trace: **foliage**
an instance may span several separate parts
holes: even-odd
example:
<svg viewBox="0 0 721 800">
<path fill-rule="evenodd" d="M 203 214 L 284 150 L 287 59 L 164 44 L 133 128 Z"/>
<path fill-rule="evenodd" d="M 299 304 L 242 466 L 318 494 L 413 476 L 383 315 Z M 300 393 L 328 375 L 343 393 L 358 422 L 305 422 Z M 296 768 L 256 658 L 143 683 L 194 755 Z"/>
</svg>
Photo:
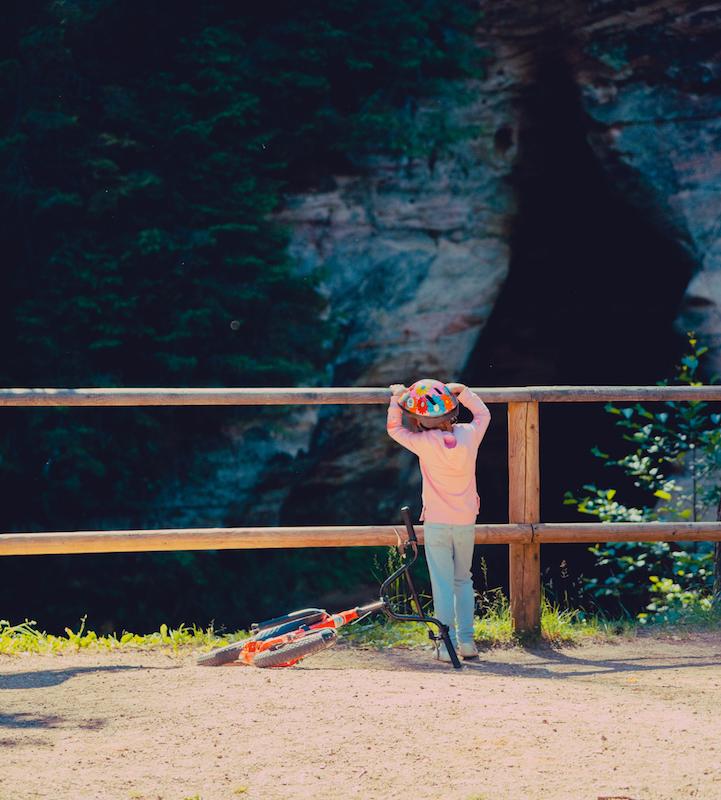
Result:
<svg viewBox="0 0 721 800">
<path fill-rule="evenodd" d="M 164 648 L 178 651 L 182 648 L 211 646 L 217 647 L 248 635 L 241 633 L 227 637 L 221 637 L 210 627 L 205 630 L 183 625 L 173 629 L 164 624 L 154 633 L 141 635 L 123 631 L 121 635 L 110 634 L 102 635 L 85 629 L 86 618 L 82 617 L 77 632 L 66 626 L 64 636 L 50 634 L 37 628 L 37 622 L 30 620 L 12 626 L 7 620 L 0 620 L 0 654 L 11 655 L 26 652 L 58 654 L 82 650 L 115 650 L 119 649 L 140 650 Z"/>
<path fill-rule="evenodd" d="M 605 522 L 627 522 L 689 520 L 697 521 L 716 509 L 721 499 L 719 472 L 721 468 L 721 414 L 714 412 L 708 403 L 700 401 L 679 402 L 667 401 L 659 412 L 638 404 L 623 409 L 608 403 L 605 410 L 618 418 L 617 425 L 626 431 L 622 439 L 629 443 L 627 453 L 615 458 L 595 447 L 592 452 L 610 468 L 631 478 L 639 499 L 633 505 L 620 502 L 615 488 L 601 488 L 593 484 L 584 485 L 585 494 L 579 497 L 567 491 L 564 503 L 578 507 L 580 513 L 593 515 Z M 713 580 L 714 545 L 706 542 L 610 542 L 590 548 L 604 574 L 586 579 L 586 591 L 599 600 L 614 599 L 621 605 L 647 605 L 638 618 L 644 622 L 657 615 L 672 619 L 675 612 L 694 606 L 704 609 L 709 606 Z M 708 349 L 690 334 L 688 352 L 677 367 L 675 379 L 677 384 L 694 386 L 703 384 L 699 377 L 700 362 Z"/>
<path fill-rule="evenodd" d="M 211 626 L 205 629 L 182 625 L 174 629 L 162 624 L 157 632 L 140 634 L 124 631 L 120 634 L 100 634 L 86 629 L 83 617 L 76 632 L 66 626 L 64 635 L 54 635 L 38 629 L 35 621 L 30 620 L 14 625 L 0 619 L 0 654 L 11 655 L 23 653 L 60 654 L 82 650 L 96 651 L 123 650 L 168 650 L 178 653 L 196 650 L 208 651 L 247 637 L 249 631 L 219 632 Z M 628 618 L 616 619 L 579 610 L 561 608 L 543 596 L 540 641 L 554 646 L 580 644 L 593 641 L 614 641 L 618 636 L 632 637 L 638 634 L 638 624 Z M 376 648 L 409 647 L 429 647 L 428 629 L 424 624 L 391 622 L 380 616 L 372 616 L 340 630 L 341 639 L 355 646 Z M 477 597 L 477 612 L 474 621 L 474 639 L 485 647 L 512 646 L 523 641 L 513 633 L 509 602 L 500 590 L 493 590 Z M 707 602 L 676 609 L 671 614 L 657 614 L 642 622 L 644 631 L 663 634 L 684 629 L 700 630 L 718 626 L 721 610 Z"/>
<path fill-rule="evenodd" d="M 681 620 L 696 612 L 702 613 L 712 611 L 713 603 L 711 595 L 703 592 L 709 588 L 705 585 L 695 586 L 690 581 L 684 580 L 687 574 L 683 571 L 678 571 L 679 582 L 675 582 L 672 578 L 668 577 L 661 578 L 655 575 L 648 577 L 651 584 L 652 600 L 647 607 L 655 621 L 659 620 L 676 623 Z M 638 615 L 641 621 L 646 622 L 650 615 L 643 613 Z"/>
<path fill-rule="evenodd" d="M 394 1 L 267 3 L 248 14 L 220 1 L 185 6 L 158 0 L 133 8 L 116 0 L 99 4 L 46 2 L 16 12 L 15 53 L 0 64 L 0 90 L 6 134 L 0 141 L 0 186 L 4 200 L 0 235 L 6 259 L 2 341 L 7 351 L 0 370 L 2 384 L 27 386 L 272 385 L 311 382 L 323 373 L 332 329 L 321 321 L 324 302 L 318 291 L 319 275 L 298 274 L 286 253 L 286 235 L 269 217 L 289 181 L 309 180 L 367 149 L 400 152 L 411 145 L 403 136 L 429 141 L 411 123 L 412 109 L 443 80 L 473 73 L 473 55 L 468 34 L 475 19 L 468 4 Z M 54 518 L 70 509 L 101 513 L 103 507 L 150 487 L 178 446 L 179 415 L 132 411 L 115 426 L 101 424 L 96 413 L 39 411 L 8 419 L 1 445 L 0 477 L 19 489 L 37 475 Z"/>
<path fill-rule="evenodd" d="M 287 254 L 287 234 L 272 219 L 286 189 L 320 185 L 335 172 L 361 169 L 370 154 L 433 158 L 465 131 L 454 128 L 446 112 L 451 82 L 479 75 L 482 57 L 471 36 L 478 15 L 472 3 L 447 0 L 313 0 L 301 4 L 278 0 L 250 7 L 214 0 L 198 3 L 151 0 L 143 3 L 32 0 L 11 3 L 4 16 L 0 54 L 0 241 L 5 261 L 0 290 L 0 383 L 5 386 L 211 386 L 312 384 L 325 378 L 335 334 L 325 309 L 321 275 L 300 271 Z M 218 413 L 187 409 L 5 409 L 0 420 L 0 476 L 4 489 L 2 529 L 30 530 L 112 525 L 113 517 L 131 516 L 140 528 L 155 492 L 170 479 L 203 478 L 204 458 L 220 428 Z M 206 569 L 206 591 L 213 590 L 212 570 L 198 565 L 197 554 L 181 554 L 143 563 L 138 579 L 157 586 L 166 566 L 182 580 Z M 54 583 L 63 569 L 52 566 L 41 583 Z M 63 616 L 62 593 L 57 591 L 53 610 Z M 223 409 L 226 425 L 241 412 Z"/>
</svg>

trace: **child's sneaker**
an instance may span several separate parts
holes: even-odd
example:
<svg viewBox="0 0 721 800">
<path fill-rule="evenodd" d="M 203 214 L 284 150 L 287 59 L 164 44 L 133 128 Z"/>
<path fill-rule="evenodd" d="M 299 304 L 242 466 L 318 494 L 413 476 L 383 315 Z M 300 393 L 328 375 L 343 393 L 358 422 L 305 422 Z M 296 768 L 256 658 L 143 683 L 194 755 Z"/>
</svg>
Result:
<svg viewBox="0 0 721 800">
<path fill-rule="evenodd" d="M 439 643 L 436 648 L 435 657 L 437 660 L 450 663 L 451 659 L 450 655 L 444 643 Z"/>
<path fill-rule="evenodd" d="M 474 658 L 478 657 L 479 653 L 475 644 L 472 640 L 471 642 L 459 643 L 458 648 L 458 652 L 461 658 L 467 659 Z"/>
</svg>

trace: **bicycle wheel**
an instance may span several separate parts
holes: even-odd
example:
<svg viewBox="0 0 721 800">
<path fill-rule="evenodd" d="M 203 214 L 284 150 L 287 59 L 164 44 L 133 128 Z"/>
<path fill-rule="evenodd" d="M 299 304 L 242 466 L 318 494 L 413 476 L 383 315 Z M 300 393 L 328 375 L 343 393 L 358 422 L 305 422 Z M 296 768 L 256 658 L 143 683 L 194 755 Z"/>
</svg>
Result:
<svg viewBox="0 0 721 800">
<path fill-rule="evenodd" d="M 243 648 L 246 642 L 244 641 L 238 641 L 196 657 L 196 664 L 203 666 L 219 666 L 236 660 L 240 652 Z"/>
<path fill-rule="evenodd" d="M 316 633 L 310 634 L 277 649 L 271 649 L 260 652 L 253 660 L 253 664 L 258 667 L 264 668 L 284 666 L 330 647 L 336 642 L 337 636 L 335 630 L 325 629 Z"/>
</svg>

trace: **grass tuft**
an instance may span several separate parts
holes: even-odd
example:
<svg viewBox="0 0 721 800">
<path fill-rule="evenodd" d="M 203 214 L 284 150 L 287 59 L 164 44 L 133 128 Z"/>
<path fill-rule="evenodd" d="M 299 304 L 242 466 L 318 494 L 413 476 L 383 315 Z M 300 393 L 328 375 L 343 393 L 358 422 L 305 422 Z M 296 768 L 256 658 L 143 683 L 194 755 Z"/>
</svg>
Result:
<svg viewBox="0 0 721 800">
<path fill-rule="evenodd" d="M 621 636 L 635 636 L 638 627 L 632 620 L 610 620 L 598 615 L 591 615 L 579 610 L 563 609 L 543 598 L 540 636 L 518 635 L 513 628 L 509 602 L 500 589 L 487 592 L 478 598 L 477 609 L 474 625 L 474 638 L 477 643 L 490 647 L 497 647 L 533 644 L 545 644 L 553 646 L 580 644 L 584 642 L 613 640 Z M 375 647 L 379 649 L 398 646 L 417 647 L 428 644 L 428 627 L 419 623 L 399 623 L 376 618 L 351 627 L 344 632 L 344 638 L 361 646 Z"/>
<path fill-rule="evenodd" d="M 35 621 L 29 620 L 13 626 L 7 620 L 0 620 L 0 654 L 12 655 L 21 653 L 58 654 L 82 651 L 101 651 L 167 649 L 174 651 L 195 648 L 213 649 L 248 635 L 243 632 L 219 635 L 211 626 L 205 629 L 181 624 L 176 630 L 161 624 L 159 631 L 144 635 L 127 632 L 120 634 L 99 635 L 85 629 L 86 617 L 82 617 L 77 632 L 66 626 L 64 636 L 49 634 L 38 629 Z"/>
</svg>

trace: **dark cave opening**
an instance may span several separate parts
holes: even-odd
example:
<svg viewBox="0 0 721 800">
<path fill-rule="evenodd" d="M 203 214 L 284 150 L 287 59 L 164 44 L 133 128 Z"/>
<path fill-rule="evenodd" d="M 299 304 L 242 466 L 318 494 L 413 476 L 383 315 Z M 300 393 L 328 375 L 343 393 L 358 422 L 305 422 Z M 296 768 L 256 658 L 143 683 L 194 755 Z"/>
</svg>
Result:
<svg viewBox="0 0 721 800">
<path fill-rule="evenodd" d="M 670 376 L 686 342 L 672 326 L 693 266 L 684 251 L 639 210 L 631 206 L 617 187 L 611 184 L 588 143 L 589 121 L 585 116 L 569 66 L 552 55 L 539 62 L 535 79 L 522 100 L 518 161 L 511 178 L 519 202 L 511 233 L 510 274 L 491 318 L 468 362 L 463 381 L 473 386 L 556 385 L 649 385 Z M 562 503 L 565 490 L 579 491 L 585 482 L 621 486 L 632 495 L 633 489 L 614 476 L 590 452 L 595 443 L 607 450 L 621 439 L 618 430 L 600 404 L 550 404 L 541 404 L 541 517 L 543 521 L 592 520 Z M 479 523 L 507 520 L 506 407 L 498 405 L 478 458 L 478 484 L 482 502 Z M 543 581 L 556 599 L 578 601 L 578 577 L 594 565 L 586 546 L 555 545 L 542 548 Z M 486 561 L 489 584 L 507 587 L 507 547 L 483 547 L 476 557 Z M 482 575 L 477 563 L 474 575 Z"/>
</svg>

